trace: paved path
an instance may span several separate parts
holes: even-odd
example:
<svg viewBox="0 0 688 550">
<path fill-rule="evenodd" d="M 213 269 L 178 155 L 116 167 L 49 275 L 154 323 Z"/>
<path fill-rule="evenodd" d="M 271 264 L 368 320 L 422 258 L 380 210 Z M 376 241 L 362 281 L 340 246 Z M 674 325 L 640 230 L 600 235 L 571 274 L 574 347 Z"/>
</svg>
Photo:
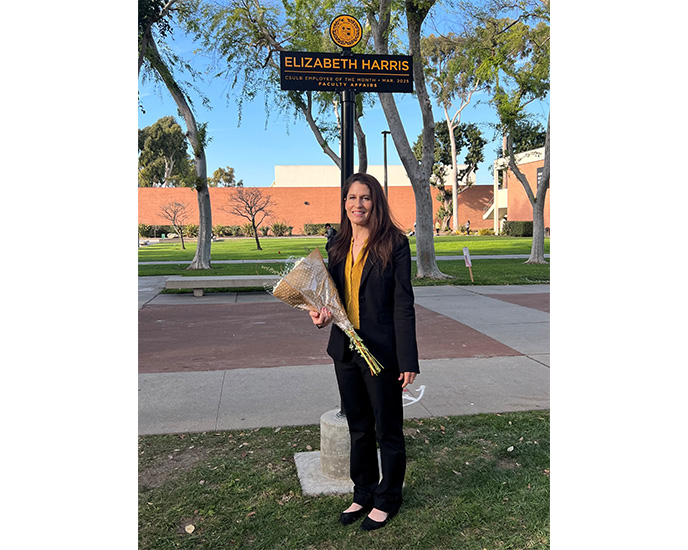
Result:
<svg viewBox="0 0 688 550">
<path fill-rule="evenodd" d="M 317 331 L 304 312 L 290 308 L 265 292 L 245 293 L 211 293 L 199 298 L 188 294 L 159 294 L 165 282 L 164 277 L 139 277 L 139 434 L 191 432 L 319 423 L 322 413 L 340 406 L 332 364 L 324 350 L 329 331 Z M 541 409 L 549 409 L 549 285 L 516 286 L 444 286 L 415 288 L 421 374 L 405 395 L 405 417 L 423 417 Z"/>
</svg>

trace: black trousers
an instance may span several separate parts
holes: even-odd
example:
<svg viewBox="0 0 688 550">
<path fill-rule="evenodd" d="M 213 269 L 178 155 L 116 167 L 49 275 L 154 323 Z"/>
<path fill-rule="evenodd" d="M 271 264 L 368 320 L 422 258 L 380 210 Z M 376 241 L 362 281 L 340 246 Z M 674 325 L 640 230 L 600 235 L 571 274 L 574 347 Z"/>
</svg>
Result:
<svg viewBox="0 0 688 550">
<path fill-rule="evenodd" d="M 372 503 L 375 508 L 393 514 L 397 512 L 402 502 L 402 489 L 406 467 L 406 457 L 403 430 L 403 409 L 401 384 L 398 370 L 387 366 L 377 376 L 373 376 L 364 360 L 353 351 L 349 361 L 334 361 L 339 390 L 349 429 L 351 442 L 350 473 L 354 486 L 354 502 L 364 506 Z M 382 479 L 379 474 L 376 442 L 380 447 Z"/>
</svg>

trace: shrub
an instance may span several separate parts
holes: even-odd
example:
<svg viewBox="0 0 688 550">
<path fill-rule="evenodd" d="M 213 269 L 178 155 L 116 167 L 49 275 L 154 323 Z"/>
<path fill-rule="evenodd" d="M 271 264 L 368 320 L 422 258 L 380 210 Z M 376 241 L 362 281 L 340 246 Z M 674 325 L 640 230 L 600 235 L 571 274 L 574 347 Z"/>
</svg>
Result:
<svg viewBox="0 0 688 550">
<path fill-rule="evenodd" d="M 282 222 L 275 222 L 269 227 L 273 233 L 273 235 L 278 237 L 280 236 L 291 235 L 292 227 L 288 226 Z"/>
<path fill-rule="evenodd" d="M 482 236 L 489 235 L 494 235 L 494 229 L 492 228 L 484 228 L 478 230 L 478 235 Z"/>
<path fill-rule="evenodd" d="M 163 234 L 168 234 L 176 232 L 173 227 L 168 225 L 157 225 L 149 226 L 145 224 L 139 224 L 139 235 L 143 237 L 147 237 L 158 238 Z"/>
<path fill-rule="evenodd" d="M 226 226 L 219 225 L 215 225 L 212 230 L 214 235 L 218 237 L 230 236 L 230 228 Z"/>
<path fill-rule="evenodd" d="M 228 237 L 229 236 L 242 236 L 242 228 L 239 226 L 233 225 L 235 226 L 226 226 L 218 225 L 213 227 L 213 231 L 216 236 Z"/>
<path fill-rule="evenodd" d="M 254 236 L 254 232 L 252 224 L 248 222 L 240 227 L 243 236 L 248 237 L 252 237 Z"/>
<path fill-rule="evenodd" d="M 322 224 L 305 223 L 303 227 L 303 233 L 308 236 L 318 235 L 319 226 L 322 226 Z"/>
<path fill-rule="evenodd" d="M 504 224 L 504 234 L 509 236 L 522 237 L 533 237 L 533 221 L 506 221 Z"/>
<path fill-rule="evenodd" d="M 183 233 L 185 237 L 196 237 L 198 236 L 199 226 L 194 224 L 189 224 L 182 227 Z"/>
<path fill-rule="evenodd" d="M 264 237 L 266 237 L 268 236 L 269 228 L 268 226 L 264 226 L 260 228 L 260 229 Z"/>
</svg>

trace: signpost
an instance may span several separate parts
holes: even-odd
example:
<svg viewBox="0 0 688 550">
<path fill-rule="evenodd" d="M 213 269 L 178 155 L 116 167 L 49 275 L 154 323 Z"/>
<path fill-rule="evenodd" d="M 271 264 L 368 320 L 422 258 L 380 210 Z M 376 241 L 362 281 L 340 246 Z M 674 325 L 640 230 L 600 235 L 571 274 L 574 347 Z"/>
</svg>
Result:
<svg viewBox="0 0 688 550">
<path fill-rule="evenodd" d="M 341 186 L 343 187 L 348 177 L 353 174 L 355 110 L 355 94 L 361 92 L 396 93 L 413 93 L 413 56 L 353 54 L 351 49 L 359 43 L 362 37 L 362 28 L 357 19 L 349 15 L 338 15 L 330 24 L 330 37 L 336 45 L 342 48 L 341 53 L 280 51 L 280 84 L 282 90 L 313 91 L 335 91 L 340 93 L 341 103 Z M 342 405 L 339 416 L 344 416 L 345 412 Z"/>
<path fill-rule="evenodd" d="M 468 267 L 471 280 L 473 284 L 474 280 L 472 272 L 472 264 L 470 256 L 468 247 L 463 247 L 463 253 L 466 267 Z"/>
<path fill-rule="evenodd" d="M 356 92 L 404 92 L 409 93 L 413 91 L 412 56 L 386 55 L 370 55 L 364 54 L 293 52 L 281 51 L 280 56 L 280 77 L 282 90 L 294 90 L 337 91 L 350 90 Z"/>
<path fill-rule="evenodd" d="M 352 54 L 351 50 L 362 38 L 362 27 L 354 17 L 347 15 L 339 15 L 330 23 L 330 36 L 335 44 L 343 49 L 341 53 L 280 51 L 280 84 L 282 90 L 315 91 L 336 91 L 340 93 L 341 101 L 341 186 L 353 172 L 355 108 L 355 94 L 361 92 L 394 93 L 413 93 L 413 56 Z"/>
</svg>

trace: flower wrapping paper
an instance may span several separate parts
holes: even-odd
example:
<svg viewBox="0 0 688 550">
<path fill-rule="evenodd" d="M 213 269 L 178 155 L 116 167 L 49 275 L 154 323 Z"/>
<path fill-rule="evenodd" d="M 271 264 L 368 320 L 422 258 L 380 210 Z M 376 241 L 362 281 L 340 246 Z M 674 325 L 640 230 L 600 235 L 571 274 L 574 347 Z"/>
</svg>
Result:
<svg viewBox="0 0 688 550">
<path fill-rule="evenodd" d="M 308 256 L 296 260 L 292 266 L 287 266 L 279 281 L 267 291 L 291 307 L 308 311 L 321 311 L 324 307 L 332 313 L 333 321 L 350 338 L 350 347 L 356 350 L 364 359 L 369 367 L 372 375 L 377 375 L 383 367 L 367 348 L 349 320 L 334 283 L 325 265 L 320 251 L 317 247 Z"/>
</svg>

